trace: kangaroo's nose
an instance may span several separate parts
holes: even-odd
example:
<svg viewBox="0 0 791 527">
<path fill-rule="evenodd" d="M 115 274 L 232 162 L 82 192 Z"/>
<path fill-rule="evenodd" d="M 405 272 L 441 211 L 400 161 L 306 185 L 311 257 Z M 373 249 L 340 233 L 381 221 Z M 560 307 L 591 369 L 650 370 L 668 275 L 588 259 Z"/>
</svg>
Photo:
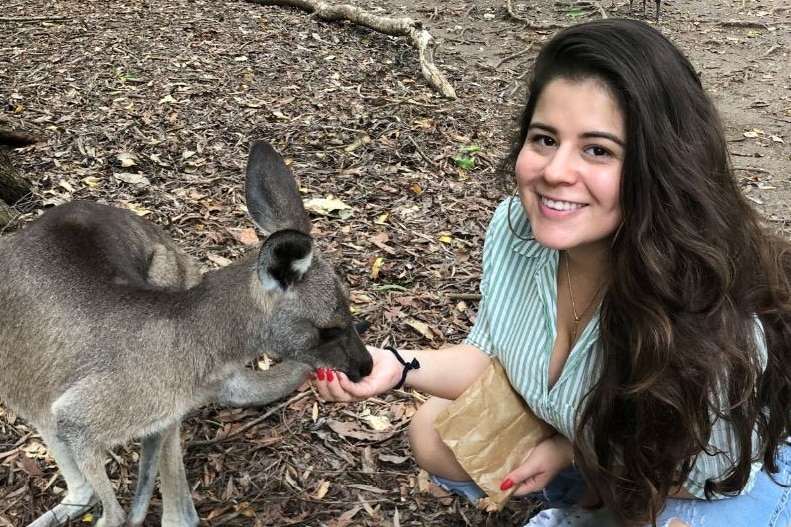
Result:
<svg viewBox="0 0 791 527">
<path fill-rule="evenodd" d="M 364 377 L 368 376 L 371 372 L 373 367 L 373 362 L 372 358 L 367 350 L 363 348 L 364 355 L 358 363 L 352 365 L 348 372 L 346 372 L 349 378 L 352 382 L 357 382 Z"/>
<path fill-rule="evenodd" d="M 373 361 L 370 355 L 366 349 L 366 353 L 368 356 L 360 367 L 360 372 L 361 378 L 369 375 L 372 371 L 373 365 Z"/>
</svg>

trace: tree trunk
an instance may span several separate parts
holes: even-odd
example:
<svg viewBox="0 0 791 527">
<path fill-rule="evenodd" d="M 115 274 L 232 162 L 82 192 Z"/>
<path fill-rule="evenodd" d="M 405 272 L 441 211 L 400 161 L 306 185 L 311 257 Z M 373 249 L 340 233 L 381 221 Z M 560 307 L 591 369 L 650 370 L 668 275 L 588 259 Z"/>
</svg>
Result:
<svg viewBox="0 0 791 527">
<path fill-rule="evenodd" d="M 30 188 L 28 184 L 18 173 L 13 166 L 7 151 L 0 146 L 0 200 L 12 205 L 30 193 Z"/>
<path fill-rule="evenodd" d="M 15 210 L 7 205 L 4 201 L 0 200 L 0 228 L 4 227 L 10 223 L 15 219 L 18 214 Z"/>
<path fill-rule="evenodd" d="M 18 173 L 13 166 L 7 148 L 16 148 L 32 144 L 37 141 L 34 137 L 6 129 L 0 127 L 0 227 L 5 226 L 19 214 L 11 207 L 31 192 L 30 186 Z"/>
</svg>

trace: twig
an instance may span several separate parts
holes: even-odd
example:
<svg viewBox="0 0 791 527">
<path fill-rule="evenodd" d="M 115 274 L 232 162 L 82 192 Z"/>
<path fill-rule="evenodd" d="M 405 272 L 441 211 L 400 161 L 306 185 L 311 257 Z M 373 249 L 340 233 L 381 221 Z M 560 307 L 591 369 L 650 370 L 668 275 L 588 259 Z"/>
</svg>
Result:
<svg viewBox="0 0 791 527">
<path fill-rule="evenodd" d="M 495 65 L 494 69 L 498 69 L 506 62 L 525 54 L 529 52 L 532 48 L 532 42 L 526 48 L 520 51 L 507 56 L 502 59 Z"/>
<path fill-rule="evenodd" d="M 597 8 L 599 11 L 601 15 L 602 19 L 608 19 L 609 17 L 607 13 L 604 8 L 600 5 L 600 3 L 595 0 L 591 0 L 593 6 Z"/>
<path fill-rule="evenodd" d="M 750 28 L 755 28 L 767 30 L 769 29 L 768 25 L 760 22 L 737 20 L 730 20 L 726 21 L 720 21 L 716 24 L 723 27 Z"/>
<path fill-rule="evenodd" d="M 67 17 L 51 16 L 44 16 L 40 17 L 0 17 L 0 22 L 11 23 L 25 23 L 47 21 L 68 21 L 71 19 Z"/>
<path fill-rule="evenodd" d="M 455 300 L 474 300 L 476 301 L 481 299 L 482 295 L 478 293 L 445 293 L 441 295 L 448 299 Z"/>
<path fill-rule="evenodd" d="M 762 54 L 764 57 L 772 53 L 778 49 L 782 48 L 782 46 L 778 44 L 774 44 L 776 45 L 771 46 L 767 51 Z"/>
<path fill-rule="evenodd" d="M 408 136 L 409 141 L 411 142 L 419 155 L 424 161 L 433 166 L 436 166 L 436 163 L 429 158 L 422 150 L 414 139 L 410 136 Z"/>
<path fill-rule="evenodd" d="M 274 407 L 264 414 L 248 422 L 244 425 L 236 429 L 222 437 L 208 440 L 192 441 L 186 444 L 184 448 L 189 448 L 196 447 L 214 445 L 225 441 L 243 432 L 248 430 L 254 426 L 267 419 L 284 408 L 305 397 L 312 392 L 305 390 L 286 401 Z"/>
<path fill-rule="evenodd" d="M 768 170 L 756 167 L 734 167 L 734 171 L 744 171 L 762 173 L 773 175 L 772 172 L 768 171 Z"/>
</svg>

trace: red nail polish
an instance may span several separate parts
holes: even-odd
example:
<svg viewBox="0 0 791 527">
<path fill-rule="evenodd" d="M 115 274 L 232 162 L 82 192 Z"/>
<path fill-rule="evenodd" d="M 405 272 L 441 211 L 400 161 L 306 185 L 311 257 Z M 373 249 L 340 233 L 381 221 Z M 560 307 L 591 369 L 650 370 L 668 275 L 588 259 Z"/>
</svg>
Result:
<svg viewBox="0 0 791 527">
<path fill-rule="evenodd" d="M 501 483 L 500 488 L 501 491 L 505 491 L 509 489 L 514 485 L 513 481 L 509 478 L 507 478 Z"/>
<path fill-rule="evenodd" d="M 316 369 L 316 375 L 318 379 L 318 380 L 323 381 L 325 378 L 325 373 L 324 368 L 320 367 Z"/>
<path fill-rule="evenodd" d="M 327 382 L 328 381 L 330 382 L 334 380 L 334 375 L 332 370 L 328 368 L 326 371 Z"/>
</svg>

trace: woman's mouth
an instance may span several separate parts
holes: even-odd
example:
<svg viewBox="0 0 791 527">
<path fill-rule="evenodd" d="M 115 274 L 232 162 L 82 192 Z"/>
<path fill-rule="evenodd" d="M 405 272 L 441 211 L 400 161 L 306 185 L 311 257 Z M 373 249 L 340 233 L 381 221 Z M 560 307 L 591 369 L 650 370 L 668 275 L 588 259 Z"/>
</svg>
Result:
<svg viewBox="0 0 791 527">
<path fill-rule="evenodd" d="M 559 201 L 553 200 L 543 196 L 541 196 L 540 201 L 541 205 L 553 210 L 560 211 L 568 211 L 577 210 L 582 208 L 586 206 L 585 204 L 563 201 Z"/>
</svg>

